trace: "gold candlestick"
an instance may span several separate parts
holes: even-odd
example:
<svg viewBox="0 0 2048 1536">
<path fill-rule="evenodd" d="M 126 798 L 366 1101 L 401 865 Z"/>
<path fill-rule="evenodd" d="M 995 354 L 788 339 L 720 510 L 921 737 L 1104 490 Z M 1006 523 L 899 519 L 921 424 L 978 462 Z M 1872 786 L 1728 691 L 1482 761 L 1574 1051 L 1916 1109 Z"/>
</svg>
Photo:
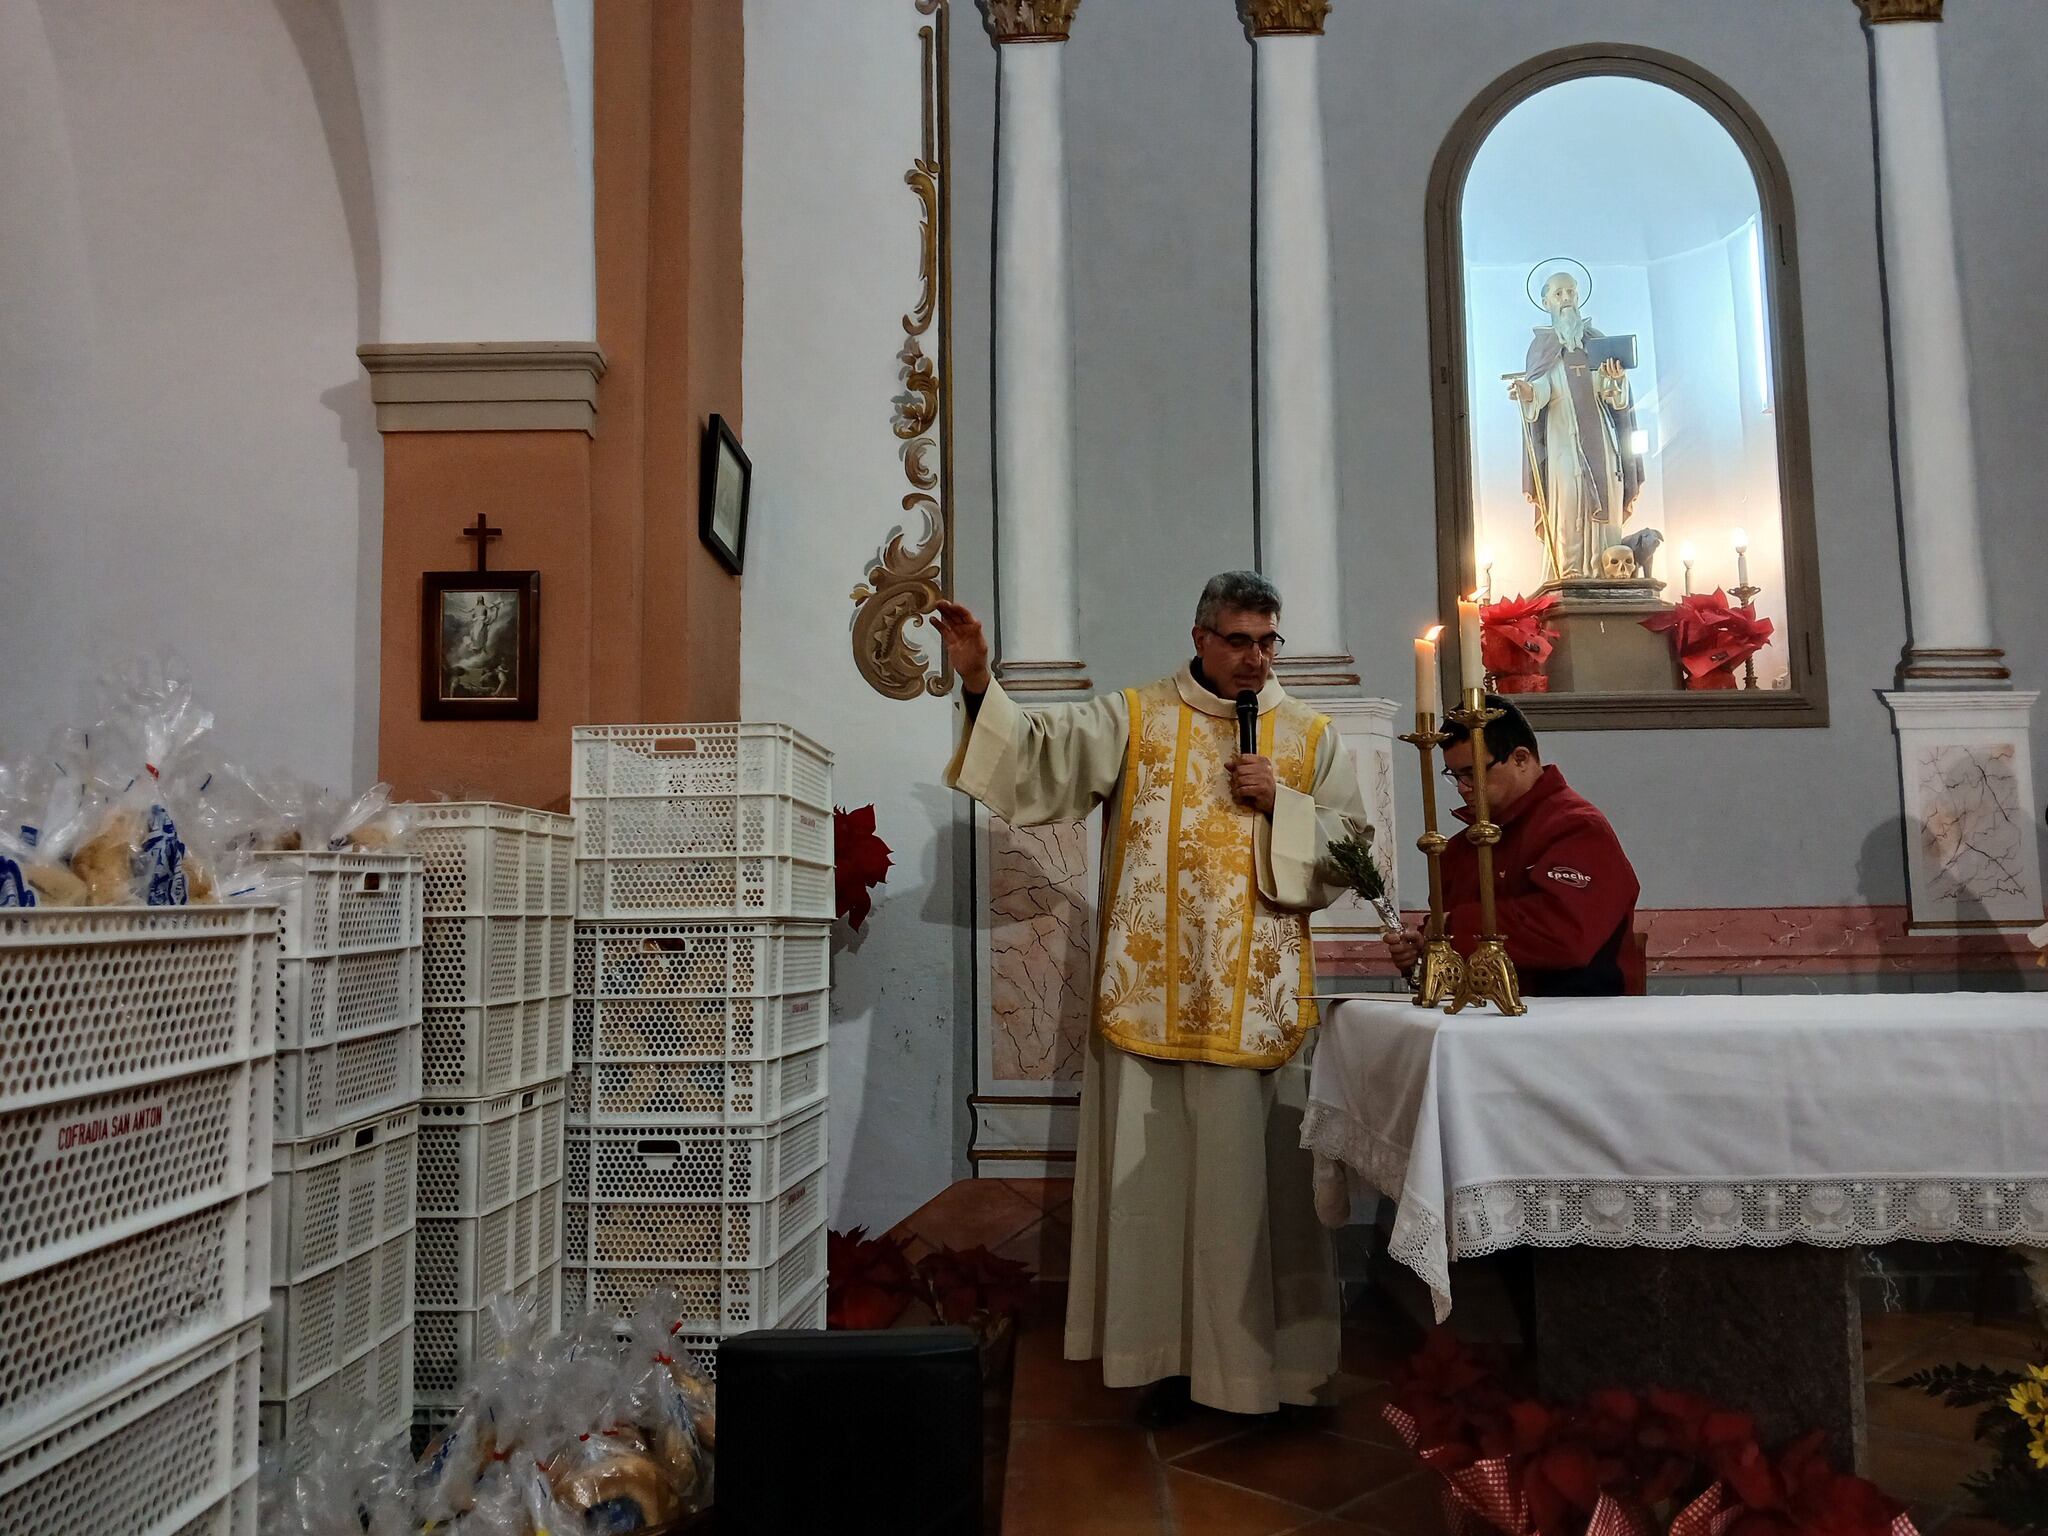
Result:
<svg viewBox="0 0 2048 1536">
<path fill-rule="evenodd" d="M 1423 1007 L 1437 1007 L 1456 993 L 1462 983 L 1464 963 L 1446 938 L 1440 860 L 1449 840 L 1438 830 L 1433 753 L 1446 739 L 1432 710 L 1418 708 L 1415 731 L 1399 738 L 1419 749 L 1421 767 L 1425 830 L 1415 843 L 1427 859 L 1429 911 L 1424 930 L 1424 946 L 1415 968 L 1413 1004 Z"/>
<path fill-rule="evenodd" d="M 1745 582 L 1731 589 L 1729 595 L 1735 599 L 1739 607 L 1748 608 L 1752 605 L 1755 597 L 1760 594 L 1761 588 Z M 1744 657 L 1744 690 L 1755 690 L 1758 685 L 1752 657 Z"/>
<path fill-rule="evenodd" d="M 1448 1012 L 1456 1014 L 1469 1005 L 1491 1003 L 1508 1016 L 1527 1012 L 1519 991 L 1518 977 L 1497 930 L 1492 849 L 1500 840 L 1501 828 L 1491 821 L 1486 779 L 1490 763 L 1484 732 L 1487 723 L 1501 712 L 1487 709 L 1483 688 L 1466 687 L 1462 706 L 1452 717 L 1468 728 L 1471 745 L 1475 818 L 1465 834 L 1476 850 L 1481 914 L 1481 938 L 1466 961 Z"/>
</svg>

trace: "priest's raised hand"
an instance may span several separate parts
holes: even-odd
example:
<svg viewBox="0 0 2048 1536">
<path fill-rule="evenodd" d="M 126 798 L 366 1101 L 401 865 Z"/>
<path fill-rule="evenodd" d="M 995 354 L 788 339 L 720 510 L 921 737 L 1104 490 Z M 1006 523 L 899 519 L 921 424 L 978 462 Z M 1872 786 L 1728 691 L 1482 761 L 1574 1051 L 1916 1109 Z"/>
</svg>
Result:
<svg viewBox="0 0 2048 1536">
<path fill-rule="evenodd" d="M 968 693 L 985 693 L 991 679 L 989 646 L 982 624 L 968 607 L 942 599 L 937 606 L 934 622 L 945 644 L 949 660 Z"/>
</svg>

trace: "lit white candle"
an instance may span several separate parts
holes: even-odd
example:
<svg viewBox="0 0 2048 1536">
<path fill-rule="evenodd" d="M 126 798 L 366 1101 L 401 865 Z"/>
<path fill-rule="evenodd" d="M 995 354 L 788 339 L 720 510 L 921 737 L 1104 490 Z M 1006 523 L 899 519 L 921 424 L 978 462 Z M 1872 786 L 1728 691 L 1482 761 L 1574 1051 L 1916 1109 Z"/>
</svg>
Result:
<svg viewBox="0 0 2048 1536">
<path fill-rule="evenodd" d="M 1738 586 L 1745 587 L 1749 586 L 1746 558 L 1748 542 L 1746 532 L 1738 527 L 1733 533 L 1733 542 L 1738 564 Z"/>
<path fill-rule="evenodd" d="M 1478 562 L 1482 576 L 1482 580 L 1480 596 L 1483 603 L 1490 603 L 1496 599 L 1493 588 L 1494 552 L 1490 546 L 1481 546 L 1478 555 Z"/>
<path fill-rule="evenodd" d="M 1481 613 L 1478 593 L 1474 592 L 1471 596 L 1460 600 L 1458 606 L 1461 674 L 1459 680 L 1461 689 L 1484 688 L 1481 636 Z"/>
<path fill-rule="evenodd" d="M 1693 595 L 1693 568 L 1696 557 L 1696 548 L 1690 541 L 1680 545 L 1679 555 L 1684 571 L 1684 595 L 1689 596 Z"/>
<path fill-rule="evenodd" d="M 1438 664 L 1438 641 L 1444 626 L 1433 625 L 1414 641 L 1417 713 L 1435 714 L 1439 706 L 1440 690 Z"/>
</svg>

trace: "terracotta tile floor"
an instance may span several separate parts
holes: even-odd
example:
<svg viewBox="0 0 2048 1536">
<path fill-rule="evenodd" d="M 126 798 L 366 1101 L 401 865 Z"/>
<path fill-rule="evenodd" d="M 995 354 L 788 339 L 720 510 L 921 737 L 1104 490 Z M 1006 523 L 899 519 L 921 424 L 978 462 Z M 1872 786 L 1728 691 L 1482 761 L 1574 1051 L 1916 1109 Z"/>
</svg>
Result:
<svg viewBox="0 0 2048 1536">
<path fill-rule="evenodd" d="M 1061 1324 L 1067 1271 L 1069 1186 L 1065 1180 L 983 1180 L 959 1182 L 894 1230 L 914 1246 L 982 1244 L 1031 1264 L 1044 1282 L 1039 1314 L 1025 1322 L 1018 1344 L 1002 1528 L 1006 1536 L 1359 1536 L 1437 1536 L 1443 1529 L 1432 1482 L 1393 1441 L 1377 1416 L 1389 1371 L 1414 1343 L 1406 1323 L 1368 1301 L 1347 1325 L 1343 1369 L 1309 1422 L 1284 1427 L 1247 1422 L 1204 1409 L 1168 1431 L 1148 1432 L 1132 1422 L 1139 1391 L 1105 1389 L 1097 1364 L 1061 1359 Z M 1923 1536 L 1998 1536 L 1994 1528 L 1960 1513 L 1960 1480 L 1981 1463 L 1972 1434 L 1974 1415 L 1887 1385 L 1924 1365 L 1956 1361 L 2004 1366 L 2040 1357 L 2048 1338 L 2017 1325 L 1977 1326 L 1955 1314 L 1880 1314 L 1865 1319 L 1871 1473 L 1883 1488 L 1910 1505 Z"/>
</svg>

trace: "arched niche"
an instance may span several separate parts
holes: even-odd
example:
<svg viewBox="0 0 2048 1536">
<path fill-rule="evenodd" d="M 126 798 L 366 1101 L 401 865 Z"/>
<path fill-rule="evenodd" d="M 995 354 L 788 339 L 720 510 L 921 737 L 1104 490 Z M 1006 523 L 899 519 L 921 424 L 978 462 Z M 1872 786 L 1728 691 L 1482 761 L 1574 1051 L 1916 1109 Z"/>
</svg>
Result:
<svg viewBox="0 0 2048 1536">
<path fill-rule="evenodd" d="M 1605 44 L 1544 56 L 1494 81 L 1457 121 L 1434 165 L 1427 209 L 1441 613 L 1452 617 L 1459 594 L 1557 599 L 1539 623 L 1556 634 L 1536 692 L 1509 682 L 1535 720 L 1554 729 L 1825 725 L 1827 714 L 1792 196 L 1782 159 L 1757 115 L 1720 81 L 1670 54 Z M 1682 553 L 1691 555 L 1692 592 L 1755 588 L 1745 607 L 1773 631 L 1749 666 L 1694 680 L 1671 627 L 1688 589 Z M 1614 544 L 1647 528 L 1664 535 L 1648 564 L 1624 575 Z"/>
</svg>

